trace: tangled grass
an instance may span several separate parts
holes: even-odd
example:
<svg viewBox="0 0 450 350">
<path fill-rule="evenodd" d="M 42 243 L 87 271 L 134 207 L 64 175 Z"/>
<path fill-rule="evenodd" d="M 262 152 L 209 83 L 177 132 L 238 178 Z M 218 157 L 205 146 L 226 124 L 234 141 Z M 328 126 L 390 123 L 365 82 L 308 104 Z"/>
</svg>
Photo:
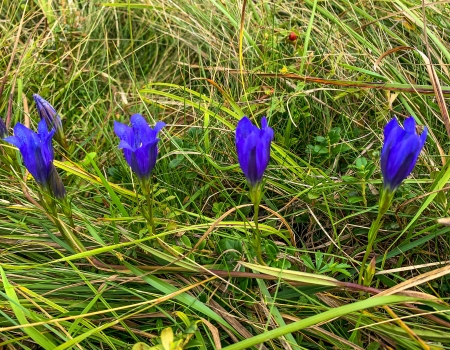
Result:
<svg viewBox="0 0 450 350">
<path fill-rule="evenodd" d="M 24 169 L 12 166 L 7 157 L 13 150 L 5 143 L 0 143 L 0 243 L 1 247 L 0 346 L 6 349 L 115 349 L 156 347 L 163 350 L 193 347 L 239 349 L 260 345 L 264 349 L 445 349 L 450 347 L 448 293 L 449 227 L 435 221 L 448 216 L 449 169 L 446 161 L 450 126 L 446 105 L 450 91 L 450 2 L 342 0 L 288 2 L 169 0 L 100 3 L 75 0 L 23 2 L 3 0 L 1 4 L 0 113 L 10 126 L 19 121 L 34 127 L 39 119 L 31 103 L 34 92 L 48 99 L 62 116 L 70 151 L 57 150 L 56 161 L 71 201 L 77 235 L 88 251 L 73 252 L 38 206 L 38 189 Z M 377 271 L 370 286 L 357 285 L 359 267 L 367 245 L 367 232 L 376 215 L 380 186 L 379 158 L 384 124 L 395 115 L 401 118 L 412 115 L 431 132 L 413 175 L 399 189 L 373 248 Z M 134 178 L 121 155 L 112 131 L 114 119 L 127 123 L 130 115 L 139 112 L 152 121 L 163 120 L 168 124 L 161 136 L 160 158 L 154 172 L 157 234 L 174 254 L 162 251 L 147 231 Z M 247 235 L 252 225 L 252 211 L 244 178 L 237 165 L 233 133 L 238 119 L 245 114 L 258 119 L 265 114 L 276 132 L 259 219 L 267 267 L 254 263 Z M 292 31 L 298 39 L 288 40 Z"/>
</svg>

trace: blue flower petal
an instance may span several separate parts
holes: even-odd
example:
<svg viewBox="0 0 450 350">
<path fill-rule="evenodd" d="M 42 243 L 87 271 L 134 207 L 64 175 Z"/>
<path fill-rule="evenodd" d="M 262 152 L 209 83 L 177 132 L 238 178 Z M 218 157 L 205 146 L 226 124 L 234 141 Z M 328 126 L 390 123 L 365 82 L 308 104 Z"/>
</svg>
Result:
<svg viewBox="0 0 450 350">
<path fill-rule="evenodd" d="M 270 145 L 273 138 L 273 129 L 269 128 L 267 123 L 267 119 L 264 116 L 261 121 L 261 129 L 260 129 L 252 124 L 249 118 L 243 117 L 239 122 L 236 129 L 236 136 L 235 141 L 239 164 L 251 187 L 254 186 L 261 182 L 264 173 L 270 159 Z"/>
<path fill-rule="evenodd" d="M 400 142 L 403 137 L 402 136 L 404 132 L 397 122 L 395 122 L 394 126 L 387 134 L 390 136 L 385 138 L 384 144 L 381 153 L 381 169 L 383 174 L 387 174 L 387 168 L 388 164 L 387 163 L 390 158 L 391 152 L 396 143 Z M 391 124 L 392 127 L 391 121 L 386 128 Z"/>
<path fill-rule="evenodd" d="M 263 130 L 267 128 L 268 128 L 268 124 L 267 119 L 264 115 L 261 120 L 261 129 Z"/>
<path fill-rule="evenodd" d="M 124 148 L 123 150 L 123 154 L 125 159 L 134 172 L 136 172 L 138 169 L 136 160 L 134 154 L 135 151 L 133 150 Z"/>
<path fill-rule="evenodd" d="M 17 123 L 14 128 L 14 136 L 6 138 L 5 141 L 12 143 L 19 148 L 23 159 L 23 163 L 39 185 L 45 189 L 51 191 L 56 197 L 61 198 L 65 195 L 65 190 L 61 180 L 54 167 L 53 163 L 54 157 L 54 153 L 52 145 L 52 139 L 55 133 L 55 130 L 48 131 L 46 122 L 43 118 L 38 125 L 38 133 L 36 133 L 20 123 Z"/>
<path fill-rule="evenodd" d="M 24 164 L 28 170 L 33 176 L 40 185 L 45 185 L 47 173 L 45 168 L 41 167 L 42 161 L 42 155 L 40 149 L 40 145 L 41 141 L 38 135 L 34 132 L 29 129 L 24 125 L 20 123 L 17 123 L 14 128 L 14 135 L 19 139 L 21 143 L 19 149 L 22 155 Z"/>
<path fill-rule="evenodd" d="M 142 146 L 148 139 L 152 137 L 151 133 L 151 129 L 144 117 L 140 114 L 134 114 L 130 119 L 133 131 L 134 141 L 134 145 L 133 145 L 137 150 L 137 148 Z"/>
<path fill-rule="evenodd" d="M 114 131 L 121 141 L 122 141 L 126 142 L 129 146 L 134 147 L 133 133 L 133 129 L 130 127 L 122 123 L 115 121 L 114 122 Z"/>
<path fill-rule="evenodd" d="M 254 131 L 255 127 L 252 123 L 248 117 L 244 116 L 238 123 L 236 130 L 236 142 L 243 142 L 246 138 L 249 135 Z"/>
<path fill-rule="evenodd" d="M 54 155 L 54 151 L 52 145 L 52 139 L 55 132 L 54 128 L 53 130 L 52 128 L 51 132 L 44 134 L 44 135 L 41 139 L 41 153 L 43 162 L 46 168 L 48 173 L 50 173 L 50 169 L 53 163 Z"/>
<path fill-rule="evenodd" d="M 159 139 L 155 139 L 151 142 L 142 147 L 136 150 L 135 155 L 138 162 L 139 171 L 142 177 L 148 177 L 153 169 L 156 163 L 158 150 L 157 145 Z"/>
<path fill-rule="evenodd" d="M 49 133 L 47 127 L 46 121 L 43 119 L 41 119 L 38 124 L 38 133 L 41 137 L 41 138 L 48 134 Z"/>
<path fill-rule="evenodd" d="M 14 135 L 21 141 L 22 147 L 25 147 L 30 143 L 34 145 L 38 145 L 40 142 L 38 135 L 29 129 L 24 125 L 20 123 L 17 123 L 14 127 Z"/>
<path fill-rule="evenodd" d="M 383 176 L 384 187 L 391 191 L 395 191 L 412 171 L 417 161 L 419 155 L 425 143 L 427 135 L 426 127 L 420 136 L 416 134 L 416 123 L 413 117 L 405 119 L 404 128 L 399 125 L 396 119 L 392 119 L 386 126 L 384 132 L 385 137 L 381 155 L 381 169 Z"/>
<path fill-rule="evenodd" d="M 271 129 L 267 129 L 263 136 L 261 137 L 259 146 L 257 148 L 257 157 L 258 163 L 257 161 L 258 174 L 259 172 L 261 179 L 262 177 L 264 172 L 268 165 L 270 158 L 270 150 L 271 142 L 273 139 L 273 130 Z"/>
<path fill-rule="evenodd" d="M 387 124 L 384 129 L 384 136 L 385 140 L 388 140 L 390 135 L 391 131 L 396 129 L 401 128 L 398 123 L 397 119 L 396 118 L 392 118 Z"/>
<path fill-rule="evenodd" d="M 11 137 L 7 137 L 3 140 L 15 146 L 20 149 L 21 145 L 22 147 L 22 142 L 18 137 L 14 136 L 9 136 Z"/>
<path fill-rule="evenodd" d="M 410 137 L 404 140 L 395 147 L 394 151 L 390 155 L 389 162 L 387 166 L 387 174 L 389 174 L 389 183 L 393 188 L 397 188 L 401 183 L 412 171 L 414 167 L 416 161 L 421 149 L 418 138 L 415 138 L 414 135 L 410 135 Z"/>
<path fill-rule="evenodd" d="M 121 123 L 115 122 L 114 127 L 115 132 L 120 139 L 119 148 L 123 150 L 124 156 L 128 164 L 136 175 L 140 178 L 145 178 L 149 177 L 156 163 L 158 151 L 157 145 L 159 140 L 157 137 L 158 132 L 165 126 L 165 122 L 158 122 L 153 129 L 148 125 L 144 117 L 140 114 L 134 114 L 131 118 L 131 127 L 125 125 Z"/>
<path fill-rule="evenodd" d="M 428 131 L 427 127 L 424 127 L 424 128 L 421 135 L 420 136 L 420 146 L 421 150 L 424 146 L 427 138 Z"/>
<path fill-rule="evenodd" d="M 260 169 L 258 169 L 257 149 L 259 145 L 258 143 L 259 141 L 258 135 L 255 133 L 251 133 L 245 140 L 244 146 L 241 152 L 241 156 L 242 164 L 240 161 L 244 174 L 252 186 L 260 181 L 262 177 L 262 173 L 260 176 Z"/>
<path fill-rule="evenodd" d="M 137 127 L 148 126 L 146 119 L 140 114 L 138 113 L 134 114 L 133 114 L 130 119 L 130 122 L 133 127 Z"/>
<path fill-rule="evenodd" d="M 155 125 L 154 129 L 153 130 L 158 134 L 160 130 L 166 126 L 166 123 L 162 122 L 163 121 L 158 121 Z"/>
<path fill-rule="evenodd" d="M 123 140 L 121 140 L 118 146 L 119 149 L 126 149 L 131 151 L 135 151 L 135 148 L 133 147 L 127 142 Z"/>
<path fill-rule="evenodd" d="M 404 128 L 406 132 L 406 133 L 411 134 L 416 134 L 416 123 L 414 118 L 413 117 L 409 117 L 405 119 L 404 124 Z"/>
</svg>

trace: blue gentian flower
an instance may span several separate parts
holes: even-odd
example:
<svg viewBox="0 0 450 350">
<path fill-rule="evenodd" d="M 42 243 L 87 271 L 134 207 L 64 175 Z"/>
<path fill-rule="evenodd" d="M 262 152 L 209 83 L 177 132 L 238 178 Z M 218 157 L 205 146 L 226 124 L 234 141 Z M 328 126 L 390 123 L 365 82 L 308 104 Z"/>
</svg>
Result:
<svg viewBox="0 0 450 350">
<path fill-rule="evenodd" d="M 427 128 L 425 127 L 421 135 L 416 134 L 416 124 L 413 117 L 408 117 L 404 123 L 404 127 L 400 126 L 396 118 L 393 118 L 386 126 L 384 130 L 384 144 L 381 153 L 381 169 L 383 176 L 384 188 L 392 192 L 398 188 L 406 177 L 410 175 L 417 161 L 419 155 L 425 143 L 427 136 Z"/>
<path fill-rule="evenodd" d="M 158 133 L 166 124 L 160 121 L 156 123 L 155 127 L 152 129 L 147 123 L 144 117 L 140 114 L 134 114 L 131 118 L 131 127 L 116 121 L 114 123 L 114 130 L 116 134 L 120 139 L 119 148 L 123 150 L 124 157 L 135 174 L 141 179 L 148 179 L 156 163 L 158 153 L 158 149 L 157 145 L 159 140 L 157 137 Z"/>
<path fill-rule="evenodd" d="M 51 191 L 57 199 L 65 197 L 65 189 L 53 163 L 54 157 L 54 153 L 52 145 L 52 140 L 55 130 L 48 131 L 46 122 L 43 118 L 38 125 L 38 133 L 36 133 L 20 123 L 17 123 L 14 128 L 14 136 L 8 137 L 3 140 L 14 145 L 19 148 L 23 158 L 24 165 L 32 175 L 38 184 L 45 189 Z"/>
<path fill-rule="evenodd" d="M 239 164 L 251 187 L 254 187 L 261 183 L 264 172 L 269 162 L 270 156 L 270 148 L 274 135 L 273 129 L 268 126 L 266 117 L 263 117 L 261 121 L 261 130 L 256 126 L 254 126 L 248 117 L 244 116 L 239 122 L 236 129 L 236 146 Z"/>
</svg>

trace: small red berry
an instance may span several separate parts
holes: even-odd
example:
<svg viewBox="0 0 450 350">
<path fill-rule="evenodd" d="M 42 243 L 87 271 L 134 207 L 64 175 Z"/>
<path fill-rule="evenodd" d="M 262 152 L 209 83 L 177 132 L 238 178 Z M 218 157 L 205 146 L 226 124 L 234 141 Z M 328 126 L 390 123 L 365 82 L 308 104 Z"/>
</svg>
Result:
<svg viewBox="0 0 450 350">
<path fill-rule="evenodd" d="M 291 32 L 288 37 L 289 40 L 292 41 L 298 40 L 297 39 L 298 37 L 296 33 L 292 32 Z"/>
</svg>

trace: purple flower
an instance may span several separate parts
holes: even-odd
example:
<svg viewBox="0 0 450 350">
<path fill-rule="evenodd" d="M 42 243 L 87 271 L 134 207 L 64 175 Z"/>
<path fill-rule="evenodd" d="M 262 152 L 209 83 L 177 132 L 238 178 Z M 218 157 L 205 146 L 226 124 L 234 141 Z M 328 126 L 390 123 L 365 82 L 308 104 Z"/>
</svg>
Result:
<svg viewBox="0 0 450 350">
<path fill-rule="evenodd" d="M 67 148 L 67 144 L 60 116 L 58 114 L 51 104 L 47 100 L 43 99 L 39 94 L 33 94 L 33 98 L 34 98 L 39 116 L 41 120 L 45 120 L 48 128 L 55 130 L 55 140 L 61 145 L 65 148 Z"/>
<path fill-rule="evenodd" d="M 261 121 L 261 130 L 256 126 L 254 126 L 248 117 L 244 116 L 239 122 L 236 129 L 236 146 L 239 164 L 251 187 L 258 185 L 261 181 L 265 170 L 268 164 L 270 157 L 270 148 L 274 135 L 273 129 L 268 127 L 267 120 L 264 116 Z"/>
<path fill-rule="evenodd" d="M 425 143 L 427 136 L 427 128 L 425 128 L 421 135 L 417 135 L 416 130 L 416 124 L 413 117 L 408 117 L 404 123 L 404 127 L 400 126 L 396 118 L 393 118 L 386 126 L 384 130 L 384 144 L 381 153 L 381 170 L 383 175 L 384 187 L 391 191 L 395 191 L 412 171 L 417 161 L 419 155 Z"/>
<path fill-rule="evenodd" d="M 57 131 L 62 128 L 61 120 L 59 116 L 56 111 L 50 103 L 37 94 L 32 94 L 35 101 L 37 110 L 40 118 L 46 121 L 48 128 L 54 129 Z"/>
<path fill-rule="evenodd" d="M 124 157 L 133 171 L 141 180 L 149 177 L 156 163 L 158 153 L 158 149 L 157 145 L 159 140 L 157 137 L 158 133 L 166 124 L 160 121 L 156 123 L 156 124 L 153 130 L 147 123 L 144 117 L 140 114 L 134 114 L 131 118 L 131 127 L 116 121 L 114 123 L 114 130 L 116 134 L 120 139 L 119 148 L 123 150 Z"/>
<path fill-rule="evenodd" d="M 3 140 L 10 143 L 19 148 L 22 155 L 23 161 L 25 166 L 32 175 L 38 184 L 45 189 L 49 190 L 58 198 L 63 198 L 65 195 L 65 189 L 53 163 L 54 157 L 54 153 L 52 145 L 52 138 L 55 132 L 54 128 L 49 132 L 47 128 L 46 122 L 43 118 L 38 125 L 38 133 L 36 133 L 20 123 L 17 123 L 14 128 L 14 136 L 8 137 Z"/>
</svg>

